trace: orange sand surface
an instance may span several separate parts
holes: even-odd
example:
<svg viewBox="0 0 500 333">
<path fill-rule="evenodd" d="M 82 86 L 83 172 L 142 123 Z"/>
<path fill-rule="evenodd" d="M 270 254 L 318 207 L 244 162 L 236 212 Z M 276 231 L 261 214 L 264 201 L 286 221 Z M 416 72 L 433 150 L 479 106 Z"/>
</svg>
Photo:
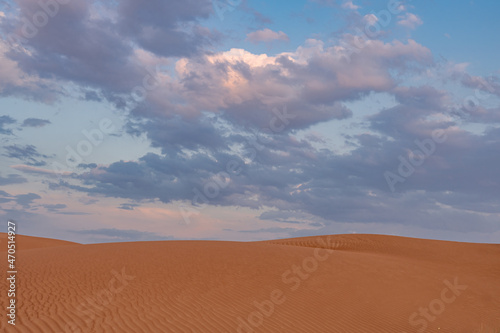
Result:
<svg viewBox="0 0 500 333">
<path fill-rule="evenodd" d="M 288 332 L 409 333 L 413 332 L 500 333 L 500 245 L 450 242 L 377 235 L 334 235 L 259 242 L 175 241 L 116 243 L 83 245 L 62 241 L 17 235 L 16 326 L 7 324 L 8 282 L 2 278 L 0 303 L 3 310 L 0 332 L 40 332 L 63 333 L 108 332 L 233 332 Z M 7 269 L 6 234 L 0 234 L 1 267 L 5 278 Z"/>
</svg>

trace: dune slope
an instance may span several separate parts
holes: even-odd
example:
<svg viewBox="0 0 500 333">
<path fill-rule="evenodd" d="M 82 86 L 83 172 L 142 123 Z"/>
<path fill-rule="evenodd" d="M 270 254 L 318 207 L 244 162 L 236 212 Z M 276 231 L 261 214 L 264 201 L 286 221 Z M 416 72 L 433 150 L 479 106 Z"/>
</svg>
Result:
<svg viewBox="0 0 500 333">
<path fill-rule="evenodd" d="M 460 243 L 374 235 L 337 235 L 256 242 L 178 241 L 121 243 L 82 245 L 27 237 L 18 243 L 18 318 L 15 328 L 7 324 L 3 314 L 0 332 L 214 332 L 385 332 L 389 333 L 432 332 L 451 332 L 456 333 L 493 332 L 500 327 L 500 245 Z M 0 297 L 2 309 L 7 306 L 7 297 Z"/>
<path fill-rule="evenodd" d="M 26 250 L 33 249 L 41 248 L 62 246 L 73 245 L 80 245 L 80 244 L 72 242 L 54 239 L 35 237 L 23 235 L 16 235 L 16 246 L 20 249 Z M 6 243 L 7 241 L 7 233 L 0 233 L 0 252 L 7 252 L 7 247 Z"/>
</svg>

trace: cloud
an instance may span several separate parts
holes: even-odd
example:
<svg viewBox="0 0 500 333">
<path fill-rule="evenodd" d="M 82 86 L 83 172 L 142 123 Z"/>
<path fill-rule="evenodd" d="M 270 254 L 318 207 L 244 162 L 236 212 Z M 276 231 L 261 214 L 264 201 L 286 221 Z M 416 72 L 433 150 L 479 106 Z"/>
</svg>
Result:
<svg viewBox="0 0 500 333">
<path fill-rule="evenodd" d="M 492 75 L 488 77 L 483 77 L 470 75 L 466 73 L 461 77 L 461 82 L 465 87 L 477 89 L 483 92 L 498 96 L 500 96 L 500 77 Z M 486 96 L 483 97 L 486 98 Z"/>
<path fill-rule="evenodd" d="M 265 15 L 260 12 L 246 6 L 243 6 L 242 9 L 248 12 L 253 16 L 255 21 L 260 24 L 265 25 L 269 25 L 273 23 L 273 20 L 269 17 Z"/>
<path fill-rule="evenodd" d="M 101 102 L 102 100 L 102 99 L 97 92 L 93 91 L 86 91 L 84 95 L 83 100 L 88 101 Z"/>
<path fill-rule="evenodd" d="M 42 197 L 37 194 L 33 193 L 27 193 L 29 194 L 24 194 L 15 196 L 15 202 L 20 205 L 25 209 L 29 209 L 34 200 L 42 199 L 40 198 Z"/>
<path fill-rule="evenodd" d="M 268 220 L 281 223 L 302 224 L 307 224 L 311 218 L 316 219 L 315 217 L 304 213 L 299 211 L 267 211 L 262 213 L 259 217 L 260 220 Z"/>
<path fill-rule="evenodd" d="M 238 232 L 243 233 L 284 233 L 286 234 L 296 230 L 292 228 L 283 228 L 275 227 L 273 228 L 264 228 L 252 230 L 238 230 Z M 229 231 L 233 231 L 235 230 L 229 229 L 225 229 Z"/>
<path fill-rule="evenodd" d="M 398 15 L 398 20 L 397 24 L 407 28 L 413 30 L 418 26 L 422 25 L 423 21 L 416 15 L 408 12 L 403 15 L 399 16 Z"/>
<path fill-rule="evenodd" d="M 59 212 L 59 210 L 67 208 L 67 205 L 65 204 L 43 204 L 45 205 L 41 205 L 45 208 L 50 212 Z"/>
<path fill-rule="evenodd" d="M 491 125 L 496 123 L 500 123 L 500 107 L 489 108 L 481 106 L 482 105 L 473 104 L 472 107 L 464 107 L 457 113 L 462 116 L 465 116 L 467 121 L 471 123 L 480 123 L 487 124 Z"/>
<path fill-rule="evenodd" d="M 406 44 L 398 42 L 366 41 L 359 53 L 351 54 L 348 46 L 333 45 L 328 47 L 318 40 L 310 40 L 295 51 L 276 55 L 256 54 L 238 48 L 194 59 L 181 59 L 176 64 L 176 80 L 150 93 L 146 101 L 133 110 L 132 114 L 140 120 L 137 124 L 130 123 L 130 133 L 145 133 L 157 148 L 181 144 L 191 150 L 198 145 L 208 147 L 224 147 L 224 134 L 228 129 L 238 131 L 251 128 L 260 132 L 266 128 L 270 131 L 270 125 L 274 122 L 277 127 L 283 125 L 275 120 L 277 112 L 290 114 L 290 119 L 286 119 L 286 131 L 306 128 L 315 124 L 331 120 L 348 118 L 353 114 L 343 103 L 357 99 L 371 92 L 386 91 L 396 85 L 393 73 L 411 70 L 431 62 L 431 55 L 428 49 L 411 40 Z M 346 36 L 348 42 L 353 36 Z"/>
<path fill-rule="evenodd" d="M 135 207 L 140 207 L 140 205 L 136 204 L 125 203 L 121 204 L 118 208 L 124 210 L 134 210 Z"/>
<path fill-rule="evenodd" d="M 127 131 L 134 135 L 146 134 L 154 147 L 161 149 L 161 154 L 150 153 L 135 161 L 121 161 L 73 175 L 73 182 L 51 183 L 51 189 L 69 189 L 94 195 L 134 200 L 159 200 L 165 203 L 181 202 L 254 208 L 273 207 L 280 210 L 298 212 L 327 221 L 356 221 L 367 223 L 374 219 L 368 212 L 372 210 L 381 215 L 379 222 L 393 223 L 411 211 L 433 207 L 428 202 L 412 207 L 409 199 L 399 201 L 393 198 L 383 178 L 384 172 L 398 163 L 398 156 L 411 146 L 415 137 L 421 138 L 437 127 L 447 128 L 448 123 L 424 123 L 418 118 L 446 111 L 447 95 L 430 87 L 410 88 L 400 86 L 394 76 L 418 72 L 433 64 L 430 50 L 411 40 L 405 43 L 365 40 L 357 53 L 350 53 L 349 43 L 354 43 L 352 35 L 345 35 L 345 44 L 326 45 L 319 40 L 311 40 L 294 51 L 271 56 L 235 49 L 189 59 L 184 57 L 176 62 L 176 79 L 163 83 L 162 89 L 153 91 L 143 103 L 133 110 Z M 353 149 L 348 155 L 338 155 L 328 149 L 318 150 L 306 139 L 301 141 L 295 137 L 296 131 L 304 130 L 315 124 L 348 118 L 352 112 L 343 104 L 377 92 L 392 94 L 398 104 L 394 109 L 383 110 L 368 120 L 372 133 L 352 137 Z M 222 184 L 215 196 L 197 195 L 214 182 Z M 242 169 L 240 173 L 227 176 L 222 174 L 230 162 Z M 387 205 L 402 205 L 392 218 L 386 209 Z M 271 131 L 271 124 L 284 125 L 280 131 Z M 392 136 L 402 139 L 396 144 L 388 138 Z M 404 118 L 415 128 L 405 127 Z M 134 207 L 122 204 L 122 210 Z M 412 192 L 411 186 L 402 190 Z M 383 137 L 377 136 L 374 132 L 383 133 Z M 283 115 L 291 116 L 283 121 Z"/>
<path fill-rule="evenodd" d="M 11 202 L 15 200 L 14 196 L 4 191 L 0 190 L 0 204 Z M 0 205 L 0 210 L 4 210 L 5 212 L 5 208 Z"/>
<path fill-rule="evenodd" d="M 51 176 L 69 176 L 73 174 L 72 172 L 64 171 L 50 170 L 28 165 L 12 165 L 11 168 L 27 173 L 34 174 L 46 175 Z"/>
<path fill-rule="evenodd" d="M 151 232 L 147 232 L 136 230 L 128 230 L 112 228 L 95 229 L 74 231 L 76 233 L 82 235 L 90 235 L 99 238 L 108 242 L 111 241 L 121 242 L 124 241 L 147 241 L 170 240 L 174 237 L 168 237 L 162 236 L 156 233 Z"/>
<path fill-rule="evenodd" d="M 218 33 L 200 25 L 198 21 L 208 18 L 213 12 L 211 1 L 207 0 L 140 1 L 124 0 L 113 3 L 77 1 L 59 6 L 58 14 L 50 18 L 48 24 L 32 33 L 28 38 L 21 38 L 26 31 L 24 18 L 32 18 L 40 9 L 38 3 L 30 0 L 19 0 L 3 20 L 2 31 L 7 37 L 7 42 L 0 42 L 0 54 L 6 58 L 0 66 L 0 80 L 4 85 L 0 85 L 0 92 L 4 95 L 15 95 L 50 102 L 59 94 L 64 95 L 65 83 L 72 82 L 82 87 L 99 91 L 109 101 L 121 101 L 117 105 L 124 107 L 128 102 L 122 95 L 130 95 L 133 88 L 141 84 L 148 73 L 141 54 L 150 54 L 161 62 L 167 57 L 194 56 L 201 53 L 220 37 Z M 85 97 L 94 100 L 96 96 L 89 93 Z M 72 39 L 72 43 L 60 42 Z"/>
<path fill-rule="evenodd" d="M 209 30 L 196 24 L 198 19 L 208 18 L 212 11 L 212 2 L 208 0 L 174 0 L 170 1 L 154 0 L 148 1 L 122 0 L 118 6 L 118 28 L 123 35 L 130 37 L 146 50 L 162 56 L 187 56 L 201 52 L 201 48 L 210 44 L 210 39 L 215 38 Z"/>
<path fill-rule="evenodd" d="M 28 118 L 24 120 L 21 126 L 24 127 L 42 127 L 52 123 L 51 122 L 51 121 L 43 119 L 33 118 Z"/>
<path fill-rule="evenodd" d="M 0 190 L 0 196 L 5 197 L 9 197 L 12 196 L 8 193 L 4 191 Z"/>
<path fill-rule="evenodd" d="M 338 6 L 337 0 L 311 0 L 309 1 L 314 2 L 324 6 L 335 7 L 333 6 Z"/>
<path fill-rule="evenodd" d="M 49 104 L 55 100 L 57 88 L 48 80 L 33 73 L 27 73 L 21 69 L 16 58 L 12 56 L 13 50 L 17 50 L 18 54 L 27 54 L 28 50 L 18 45 L 17 39 L 20 38 L 11 30 L 2 29 L 13 25 L 5 24 L 4 19 L 0 28 L 5 38 L 0 39 L 0 96 L 13 96 L 31 99 L 37 101 L 42 101 Z M 15 40 L 11 40 L 13 35 Z"/>
<path fill-rule="evenodd" d="M 345 32 L 330 42 L 310 38 L 294 50 L 273 54 L 256 53 L 240 48 L 218 51 L 212 47 L 221 36 L 200 24 L 213 13 L 210 1 L 144 1 L 122 0 L 111 4 L 83 1 L 70 3 L 23 47 L 1 44 L 4 60 L 0 66 L 1 95 L 19 95 L 45 101 L 67 94 L 66 87 L 72 87 L 80 99 L 97 102 L 106 100 L 118 107 L 132 110 L 125 128 L 130 135 L 146 135 L 155 151 L 135 160 L 119 161 L 104 165 L 82 164 L 77 173 L 63 173 L 41 168 L 47 158 L 30 145 L 6 145 L 6 155 L 24 162 L 11 168 L 28 173 L 48 176 L 65 175 L 65 180 L 49 180 L 49 188 L 87 193 L 91 197 L 119 198 L 133 203 L 113 204 L 123 210 L 133 210 L 141 200 L 155 200 L 170 204 L 180 203 L 199 209 L 205 205 L 279 211 L 262 213 L 259 218 L 270 221 L 331 230 L 334 223 L 365 223 L 419 225 L 429 229 L 490 232 L 497 230 L 498 156 L 500 138 L 498 106 L 483 106 L 468 111 L 467 121 L 491 125 L 479 135 L 465 130 L 453 115 L 459 111 L 450 92 L 423 84 L 404 85 L 406 78 L 431 73 L 437 68 L 430 50 L 413 40 L 363 39 Z M 390 108 L 370 103 L 370 112 L 344 140 L 349 150 L 341 153 L 310 132 L 315 125 L 346 121 L 364 103 L 379 93 L 391 100 Z M 386 171 L 398 172 L 400 160 L 414 158 L 421 142 L 428 142 L 436 129 L 444 132 L 447 138 L 392 192 L 383 176 Z M 468 89 L 499 96 L 498 79 L 464 75 L 466 65 L 458 64 L 441 78 L 450 79 Z M 96 229 L 79 232 L 109 240 L 156 239 L 159 235 L 132 230 Z M 2 28 L 6 34 L 22 29 L 20 16 L 30 17 L 38 7 L 35 1 L 20 0 Z M 289 39 L 285 33 L 265 29 L 249 33 L 246 39 L 255 43 Z M 134 101 L 130 94 L 146 77 L 158 83 L 142 101 Z M 399 25 L 414 29 L 423 22 L 416 14 L 406 13 L 398 18 Z M 32 193 L 19 197 L 5 196 L 1 199 L 29 207 L 39 196 Z M 13 134 L 8 127 L 17 121 L 4 115 L 0 120 L 0 134 Z M 83 214 L 64 210 L 63 203 L 42 206 L 55 214 Z M 294 233 L 296 228 L 264 228 L 245 232 Z M 352 10 L 359 9 L 352 1 L 318 1 Z M 357 22 L 374 23 L 377 17 L 350 12 Z M 23 177 L 8 174 L 0 183 L 13 184 L 27 182 Z M 29 126 L 48 124 L 42 119 L 31 118 Z M 171 66 L 171 73 L 153 69 Z M 236 166 L 239 172 L 229 173 L 228 165 Z"/>
<path fill-rule="evenodd" d="M 291 131 L 263 138 L 241 139 L 245 132 L 230 136 L 242 149 L 231 149 L 222 145 L 211 151 L 196 145 L 189 154 L 180 150 L 175 154 L 161 155 L 150 153 L 136 162 L 119 162 L 100 167 L 98 172 L 87 172 L 76 177 L 84 184 L 80 186 L 62 182 L 57 185 L 62 189 L 67 188 L 92 194 L 135 200 L 158 199 L 166 204 L 180 201 L 189 204 L 256 208 L 273 207 L 282 212 L 294 212 L 291 220 L 289 215 L 265 213 L 260 217 L 281 222 L 322 221 L 324 226 L 334 221 L 345 223 L 370 223 L 416 225 L 435 230 L 451 229 L 462 232 L 491 232 L 499 230 L 495 215 L 499 211 L 495 203 L 497 190 L 500 185 L 496 180 L 498 157 L 494 152 L 500 150 L 500 129 L 491 129 L 482 135 L 475 135 L 460 129 L 450 116 L 453 106 L 449 93 L 429 86 L 408 87 L 391 85 L 389 90 L 395 101 L 395 106 L 384 108 L 367 118 L 369 132 L 352 136 L 353 149 L 347 154 L 338 154 L 328 149 L 315 149 L 311 143 L 296 138 Z M 383 176 L 386 171 L 397 172 L 402 157 L 408 160 L 413 152 L 421 148 L 416 142 L 427 142 L 438 128 L 446 134 L 446 141 L 435 143 L 435 149 L 421 166 L 415 167 L 415 172 L 403 182 L 397 184 L 397 195 L 391 192 Z M 231 160 L 242 170 L 237 174 L 222 175 Z M 252 146 L 255 156 L 248 162 L 249 150 Z"/>
<path fill-rule="evenodd" d="M 82 163 L 77 166 L 77 167 L 83 169 L 93 169 L 97 168 L 97 164 L 93 163 L 84 164 L 86 163 Z"/>
<path fill-rule="evenodd" d="M 363 17 L 363 22 L 367 24 L 369 26 L 375 25 L 378 21 L 379 20 L 377 16 L 373 14 L 368 14 L 364 16 Z"/>
<path fill-rule="evenodd" d="M 92 205 L 99 202 L 99 200 L 97 199 L 86 197 L 82 198 L 79 198 L 78 201 L 83 204 L 87 206 L 90 205 Z"/>
<path fill-rule="evenodd" d="M 199 38 L 210 44 L 212 36 L 197 23 L 212 14 L 210 1 L 151 1 L 146 4 L 128 0 L 121 0 L 112 11 L 105 5 L 97 11 L 92 2 L 72 3 L 61 7 L 60 13 L 55 17 L 29 41 L 30 52 L 14 49 L 9 50 L 9 57 L 23 72 L 41 78 L 59 87 L 68 81 L 80 88 L 86 99 L 97 100 L 104 97 L 121 109 L 133 105 L 131 122 L 127 126 L 129 134 L 145 133 L 155 147 L 161 148 L 163 152 L 177 152 L 183 149 L 228 149 L 229 132 L 270 130 L 272 124 L 277 125 L 277 113 L 287 112 L 292 118 L 286 120 L 284 131 L 300 130 L 321 122 L 349 118 L 353 113 L 344 103 L 357 99 L 371 92 L 390 90 L 396 83 L 392 73 L 405 72 L 416 65 L 430 62 L 430 54 L 427 49 L 413 41 L 385 43 L 381 41 L 364 41 L 360 52 L 352 53 L 353 36 L 345 35 L 345 44 L 326 45 L 319 40 L 309 40 L 295 51 L 275 55 L 255 54 L 242 49 L 234 49 L 224 52 L 204 52 L 195 48 L 207 46 Z M 146 68 L 173 63 L 165 57 L 181 56 L 176 62 L 174 74 L 154 73 L 158 83 L 158 88 L 148 92 L 146 99 L 139 103 L 132 101 L 130 92 L 150 74 Z M 286 34 L 266 29 L 252 33 L 254 40 L 284 39 Z M 39 6 L 30 1 L 22 0 L 19 4 L 20 15 L 30 17 Z M 20 28 L 20 22 L 13 18 L 10 26 Z M 78 36 L 74 43 L 60 43 L 60 40 L 73 39 Z M 135 41 L 136 48 L 131 47 L 130 41 Z M 57 92 L 55 87 L 44 91 Z M 28 165 L 38 163 L 29 160 Z M 42 170 L 29 169 L 34 173 Z"/>
<path fill-rule="evenodd" d="M 6 115 L 2 115 L 1 117 L 0 115 L 0 134 L 7 135 L 11 135 L 13 134 L 11 129 L 9 129 L 5 128 L 6 125 L 10 125 L 16 123 L 16 120 L 11 117 Z"/>
<path fill-rule="evenodd" d="M 260 42 L 270 42 L 276 40 L 278 40 L 289 41 L 289 37 L 283 32 L 282 31 L 276 32 L 267 28 L 265 29 L 253 32 L 247 34 L 247 40 L 251 41 L 251 42 L 256 44 Z"/>
<path fill-rule="evenodd" d="M 35 193 L 31 193 L 15 195 L 12 195 L 4 191 L 0 191 L 0 203 L 2 203 L 13 202 L 23 207 L 23 209 L 30 209 L 33 202 L 34 201 L 42 198 L 42 197 Z M 8 211 L 8 209 L 2 208 L 3 211 Z"/>
<path fill-rule="evenodd" d="M 342 8 L 346 9 L 355 10 L 359 9 L 361 7 L 359 6 L 354 4 L 353 1 L 349 0 L 347 0 L 342 4 Z"/>
<path fill-rule="evenodd" d="M 92 215 L 91 213 L 83 212 L 75 212 L 61 211 L 57 211 L 56 214 L 62 215 L 79 216 L 88 215 Z"/>
<path fill-rule="evenodd" d="M 40 166 L 45 166 L 47 163 L 39 158 L 43 158 L 45 159 L 49 158 L 49 156 L 41 154 L 38 152 L 35 146 L 31 145 L 22 146 L 18 145 L 11 145 L 7 146 L 3 146 L 6 151 L 6 154 L 3 154 L 3 156 L 20 160 L 25 162 L 29 166 L 39 167 Z"/>
<path fill-rule="evenodd" d="M 19 175 L 15 174 L 10 174 L 6 176 L 8 177 L 2 177 L 0 174 L 0 185 L 2 186 L 15 184 L 19 184 L 26 183 L 27 181 L 27 179 Z"/>
</svg>

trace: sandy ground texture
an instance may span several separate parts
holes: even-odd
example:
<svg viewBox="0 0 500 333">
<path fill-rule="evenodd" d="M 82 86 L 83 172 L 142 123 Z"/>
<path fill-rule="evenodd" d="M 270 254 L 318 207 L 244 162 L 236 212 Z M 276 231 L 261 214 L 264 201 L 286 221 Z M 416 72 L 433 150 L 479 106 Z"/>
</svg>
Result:
<svg viewBox="0 0 500 333">
<path fill-rule="evenodd" d="M 113 243 L 85 245 L 55 240 L 17 235 L 16 326 L 7 324 L 8 280 L 2 278 L 0 302 L 3 310 L 0 332 L 32 332 L 71 333 L 102 332 L 234 332 L 238 333 L 285 332 L 409 333 L 413 332 L 500 333 L 500 245 L 461 243 L 376 235 L 335 235 L 258 242 L 180 241 Z M 5 233 L 0 235 L 1 267 L 6 277 L 7 261 Z"/>
</svg>

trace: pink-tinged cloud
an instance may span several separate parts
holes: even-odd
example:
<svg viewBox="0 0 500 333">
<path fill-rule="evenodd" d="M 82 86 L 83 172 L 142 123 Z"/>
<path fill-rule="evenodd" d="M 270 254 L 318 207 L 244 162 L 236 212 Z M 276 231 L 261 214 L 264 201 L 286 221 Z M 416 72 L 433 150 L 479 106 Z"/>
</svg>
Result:
<svg viewBox="0 0 500 333">
<path fill-rule="evenodd" d="M 257 31 L 247 34 L 247 40 L 251 41 L 253 43 L 266 42 L 270 42 L 276 40 L 290 41 L 289 40 L 289 38 L 286 33 L 282 32 L 283 31 L 276 32 L 267 28 L 262 30 Z"/>
<path fill-rule="evenodd" d="M 407 13 L 404 15 L 402 15 L 398 17 L 399 21 L 398 20 L 398 25 L 405 27 L 412 30 L 419 26 L 423 24 L 423 21 L 416 15 L 411 13 Z"/>
<path fill-rule="evenodd" d="M 46 169 L 33 166 L 25 165 L 12 165 L 10 167 L 16 170 L 21 171 L 27 173 L 35 174 L 39 174 L 55 176 L 68 176 L 72 174 L 72 172 L 64 171 L 59 171 Z"/>
<path fill-rule="evenodd" d="M 404 73 L 409 69 L 414 70 L 421 65 L 425 66 L 433 63 L 430 50 L 410 39 L 406 44 L 396 41 L 389 43 L 374 40 L 354 41 L 355 36 L 345 36 L 345 44 L 327 46 L 319 40 L 310 40 L 294 51 L 270 56 L 266 54 L 255 54 L 242 49 L 234 49 L 193 59 L 183 58 L 176 63 L 176 77 L 148 95 L 149 107 L 134 110 L 135 114 L 145 117 L 159 117 L 166 120 L 177 116 L 187 122 L 176 121 L 170 125 L 162 124 L 163 130 L 142 129 L 143 132 L 156 133 L 163 143 L 173 144 L 181 139 L 193 148 L 198 137 L 205 144 L 214 145 L 222 141 L 216 139 L 217 133 L 206 128 L 202 131 L 189 131 L 190 124 L 205 113 L 222 114 L 230 123 L 258 128 L 269 127 L 269 122 L 274 116 L 272 110 L 287 107 L 288 112 L 297 115 L 288 125 L 288 129 L 304 128 L 319 122 L 350 117 L 351 112 L 342 104 L 371 92 L 389 91 L 396 83 L 393 77 L 394 72 Z M 179 126 L 186 128 L 175 135 Z"/>
</svg>

